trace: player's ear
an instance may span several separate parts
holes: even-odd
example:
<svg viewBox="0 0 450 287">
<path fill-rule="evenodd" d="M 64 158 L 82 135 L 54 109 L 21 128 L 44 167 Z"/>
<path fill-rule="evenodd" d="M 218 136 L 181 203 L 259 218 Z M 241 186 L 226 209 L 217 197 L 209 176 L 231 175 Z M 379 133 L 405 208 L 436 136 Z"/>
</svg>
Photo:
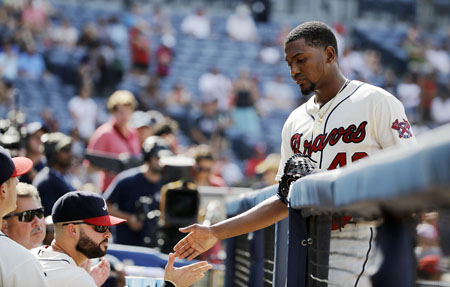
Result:
<svg viewBox="0 0 450 287">
<path fill-rule="evenodd" d="M 336 61 L 337 60 L 337 56 L 336 51 L 332 46 L 328 46 L 325 50 L 326 62 L 328 63 L 332 63 Z"/>
</svg>

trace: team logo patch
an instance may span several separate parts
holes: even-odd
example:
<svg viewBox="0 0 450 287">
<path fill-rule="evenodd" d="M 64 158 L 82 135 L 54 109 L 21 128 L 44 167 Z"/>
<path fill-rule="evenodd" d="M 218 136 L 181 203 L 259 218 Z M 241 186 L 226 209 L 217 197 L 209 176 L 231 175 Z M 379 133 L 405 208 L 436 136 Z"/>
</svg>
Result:
<svg viewBox="0 0 450 287">
<path fill-rule="evenodd" d="M 396 119 L 392 124 L 391 128 L 398 131 L 399 135 L 399 138 L 408 138 L 412 137 L 412 134 L 410 128 L 411 127 L 409 122 L 405 119 L 401 122 L 400 123 L 398 119 Z"/>
</svg>

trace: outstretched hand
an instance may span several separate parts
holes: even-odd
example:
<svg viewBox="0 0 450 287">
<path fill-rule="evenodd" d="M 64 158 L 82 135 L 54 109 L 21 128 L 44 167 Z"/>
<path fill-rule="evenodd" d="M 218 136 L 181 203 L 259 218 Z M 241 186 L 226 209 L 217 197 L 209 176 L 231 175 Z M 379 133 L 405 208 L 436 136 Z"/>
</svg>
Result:
<svg viewBox="0 0 450 287">
<path fill-rule="evenodd" d="M 174 247 L 175 255 L 181 259 L 187 258 L 187 260 L 192 260 L 200 254 L 206 251 L 215 245 L 219 239 L 213 232 L 210 227 L 196 224 L 190 226 L 178 229 L 181 233 L 190 233 L 177 243 Z"/>
<path fill-rule="evenodd" d="M 171 282 L 178 287 L 186 287 L 190 286 L 198 281 L 204 277 L 204 272 L 205 272 L 212 268 L 212 265 L 205 261 L 198 262 L 196 263 L 178 268 L 175 268 L 173 265 L 176 257 L 174 253 L 170 253 L 168 261 L 165 267 L 165 271 L 164 280 Z"/>
<path fill-rule="evenodd" d="M 103 257 L 101 257 L 100 262 L 95 265 L 96 266 L 91 266 L 91 262 L 90 259 L 87 260 L 81 265 L 93 278 L 97 286 L 102 286 L 109 276 L 110 272 L 110 265 L 108 261 Z"/>
</svg>

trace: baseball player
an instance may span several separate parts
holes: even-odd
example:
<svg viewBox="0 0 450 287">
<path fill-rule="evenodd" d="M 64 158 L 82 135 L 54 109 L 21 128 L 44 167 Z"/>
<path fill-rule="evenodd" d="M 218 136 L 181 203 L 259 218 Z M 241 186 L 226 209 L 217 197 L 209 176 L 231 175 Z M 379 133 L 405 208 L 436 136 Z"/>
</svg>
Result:
<svg viewBox="0 0 450 287">
<path fill-rule="evenodd" d="M 341 167 L 373 154 L 380 150 L 397 144 L 404 145 L 415 144 L 415 139 L 401 103 L 393 96 L 381 88 L 357 81 L 346 79 L 338 65 L 338 49 L 336 39 L 332 31 L 326 24 L 314 21 L 304 23 L 293 29 L 285 38 L 285 59 L 290 69 L 291 75 L 304 95 L 314 93 L 310 100 L 293 111 L 285 123 L 282 132 L 281 158 L 277 180 L 281 180 L 287 158 L 299 153 L 310 156 L 320 170 L 329 170 Z M 183 258 L 192 259 L 212 246 L 219 240 L 246 233 L 266 227 L 288 216 L 286 194 L 279 193 L 244 213 L 209 227 L 198 225 L 192 225 L 179 230 L 189 234 L 174 247 L 176 254 Z M 341 229 L 350 218 L 339 219 L 340 224 L 333 226 Z M 344 285 L 348 285 L 350 281 L 346 281 Z M 361 269 L 362 262 L 357 268 Z"/>
</svg>

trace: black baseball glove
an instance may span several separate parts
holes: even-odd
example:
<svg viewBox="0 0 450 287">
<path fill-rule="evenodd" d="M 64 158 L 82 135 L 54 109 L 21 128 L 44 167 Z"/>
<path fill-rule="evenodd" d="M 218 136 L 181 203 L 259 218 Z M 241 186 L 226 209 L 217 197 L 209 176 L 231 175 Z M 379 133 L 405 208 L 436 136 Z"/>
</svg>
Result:
<svg viewBox="0 0 450 287">
<path fill-rule="evenodd" d="M 277 195 L 284 204 L 288 205 L 287 197 L 289 193 L 289 189 L 291 184 L 300 178 L 310 174 L 315 170 L 316 166 L 316 162 L 308 156 L 303 154 L 293 154 L 287 161 L 284 167 L 283 175 L 279 183 Z"/>
</svg>

